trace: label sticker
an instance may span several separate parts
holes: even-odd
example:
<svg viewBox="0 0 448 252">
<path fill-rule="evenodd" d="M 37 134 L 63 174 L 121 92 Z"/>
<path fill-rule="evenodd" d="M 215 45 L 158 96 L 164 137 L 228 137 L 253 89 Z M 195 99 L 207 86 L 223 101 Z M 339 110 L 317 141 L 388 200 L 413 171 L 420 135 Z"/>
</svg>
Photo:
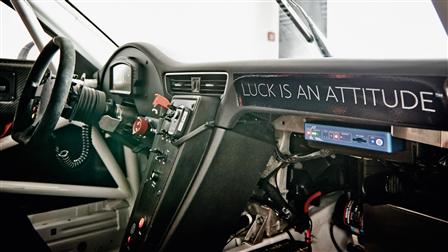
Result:
<svg viewBox="0 0 448 252">
<path fill-rule="evenodd" d="M 253 106 L 284 109 L 344 116 L 385 121 L 395 125 L 420 126 L 441 129 L 448 129 L 447 100 L 444 90 L 445 77 L 418 77 L 359 75 L 335 74 L 329 75 L 307 74 L 300 75 L 276 74 L 234 74 L 234 83 L 238 96 L 239 106 Z"/>
</svg>

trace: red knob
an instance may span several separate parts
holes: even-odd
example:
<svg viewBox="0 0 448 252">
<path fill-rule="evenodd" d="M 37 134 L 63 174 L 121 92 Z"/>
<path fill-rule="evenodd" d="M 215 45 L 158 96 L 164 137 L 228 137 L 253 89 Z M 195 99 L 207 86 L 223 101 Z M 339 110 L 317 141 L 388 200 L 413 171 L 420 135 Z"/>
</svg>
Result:
<svg viewBox="0 0 448 252">
<path fill-rule="evenodd" d="M 137 135 L 142 136 L 146 134 L 149 128 L 149 124 L 147 120 L 143 117 L 137 117 L 133 124 L 133 129 L 132 133 L 133 135 Z"/>
</svg>

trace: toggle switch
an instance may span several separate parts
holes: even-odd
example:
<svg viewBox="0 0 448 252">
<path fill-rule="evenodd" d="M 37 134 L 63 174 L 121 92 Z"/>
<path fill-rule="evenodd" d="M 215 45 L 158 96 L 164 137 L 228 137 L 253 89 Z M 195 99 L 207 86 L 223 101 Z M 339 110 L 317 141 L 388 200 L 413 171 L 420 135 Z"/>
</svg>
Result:
<svg viewBox="0 0 448 252">
<path fill-rule="evenodd" d="M 170 101 L 165 97 L 159 94 L 155 94 L 155 97 L 153 101 L 153 106 L 156 107 L 160 106 L 161 107 L 165 109 L 169 109 L 172 105 Z"/>
</svg>

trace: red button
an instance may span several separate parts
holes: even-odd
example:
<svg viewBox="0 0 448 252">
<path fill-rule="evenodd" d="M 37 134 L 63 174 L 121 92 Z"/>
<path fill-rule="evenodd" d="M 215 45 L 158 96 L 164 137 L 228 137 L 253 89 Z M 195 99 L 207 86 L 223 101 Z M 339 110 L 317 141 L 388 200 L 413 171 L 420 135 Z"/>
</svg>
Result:
<svg viewBox="0 0 448 252">
<path fill-rule="evenodd" d="M 153 101 L 153 106 L 155 107 L 160 106 L 166 109 L 168 109 L 171 105 L 170 101 L 165 97 L 159 94 L 155 94 L 155 97 Z"/>
<path fill-rule="evenodd" d="M 139 220 L 138 226 L 140 229 L 144 226 L 145 222 L 145 218 L 144 217 L 140 217 L 142 218 Z"/>
<path fill-rule="evenodd" d="M 137 117 L 133 124 L 133 130 L 132 134 L 135 135 L 141 135 L 139 136 L 145 135 L 149 127 L 149 123 L 148 122 L 145 118 L 141 117 Z"/>
</svg>

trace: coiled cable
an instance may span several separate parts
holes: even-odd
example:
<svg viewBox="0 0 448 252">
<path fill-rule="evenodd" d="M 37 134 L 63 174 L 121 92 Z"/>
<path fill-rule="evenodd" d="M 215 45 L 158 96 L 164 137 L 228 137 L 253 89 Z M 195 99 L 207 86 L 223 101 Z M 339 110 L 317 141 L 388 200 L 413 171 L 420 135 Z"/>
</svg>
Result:
<svg viewBox="0 0 448 252">
<path fill-rule="evenodd" d="M 69 151 L 65 149 L 60 151 L 59 152 L 59 147 L 56 147 L 56 157 L 61 164 L 62 165 L 67 168 L 72 169 L 76 168 L 83 164 L 87 159 L 90 151 L 91 141 L 91 130 L 90 126 L 84 125 L 83 125 L 81 129 L 81 137 L 82 143 L 81 152 L 79 157 L 73 160 L 70 156 L 70 155 Z"/>
</svg>

